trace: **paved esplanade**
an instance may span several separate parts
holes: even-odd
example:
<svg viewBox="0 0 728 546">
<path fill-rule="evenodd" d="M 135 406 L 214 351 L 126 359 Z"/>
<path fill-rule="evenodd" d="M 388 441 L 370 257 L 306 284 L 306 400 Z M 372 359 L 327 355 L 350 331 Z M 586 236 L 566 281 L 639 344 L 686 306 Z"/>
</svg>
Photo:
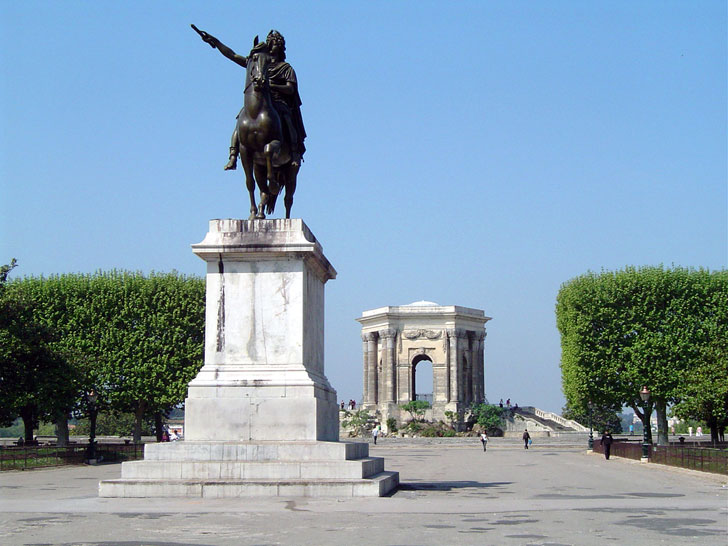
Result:
<svg viewBox="0 0 728 546">
<path fill-rule="evenodd" d="M 607 541 L 624 544 L 694 544 L 697 537 L 704 544 L 725 544 L 728 540 L 728 480 L 721 476 L 639 463 L 584 454 L 583 450 L 552 443 L 524 450 L 514 443 L 495 438 L 485 455 L 477 439 L 429 440 L 383 440 L 371 450 L 373 456 L 386 456 L 388 465 L 400 472 L 402 487 L 390 498 L 305 499 L 301 498 L 203 499 L 165 499 L 99 498 L 96 493 L 99 479 L 119 476 L 119 465 L 86 466 L 0 474 L 0 543 L 5 545 L 38 544 L 211 545 L 264 544 L 383 544 L 400 545 L 431 544 L 583 544 Z"/>
</svg>

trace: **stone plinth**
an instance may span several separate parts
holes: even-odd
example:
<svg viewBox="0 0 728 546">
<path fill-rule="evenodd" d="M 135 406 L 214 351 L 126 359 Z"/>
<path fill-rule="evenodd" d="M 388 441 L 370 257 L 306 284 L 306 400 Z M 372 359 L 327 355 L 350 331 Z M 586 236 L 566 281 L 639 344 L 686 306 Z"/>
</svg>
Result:
<svg viewBox="0 0 728 546">
<path fill-rule="evenodd" d="M 324 374 L 324 283 L 336 277 L 336 272 L 324 255 L 320 245 L 301 219 L 256 221 L 232 220 L 211 220 L 208 234 L 202 242 L 192 246 L 193 252 L 207 262 L 205 364 L 189 387 L 185 408 L 185 439 L 192 441 L 261 441 L 276 440 L 299 441 L 338 441 L 338 412 L 336 394 Z"/>
<path fill-rule="evenodd" d="M 191 497 L 290 496 L 381 496 L 398 485 L 398 473 L 384 471 L 383 459 L 368 457 L 368 444 L 338 443 L 339 420 L 336 393 L 324 375 L 324 284 L 337 275 L 309 228 L 300 220 L 227 220 L 211 220 L 208 234 L 201 243 L 192 245 L 193 252 L 207 262 L 206 301 L 205 362 L 195 379 L 190 382 L 185 404 L 185 442 L 145 445 L 145 460 L 123 463 L 121 479 L 101 481 L 99 495 L 105 497 Z"/>
</svg>

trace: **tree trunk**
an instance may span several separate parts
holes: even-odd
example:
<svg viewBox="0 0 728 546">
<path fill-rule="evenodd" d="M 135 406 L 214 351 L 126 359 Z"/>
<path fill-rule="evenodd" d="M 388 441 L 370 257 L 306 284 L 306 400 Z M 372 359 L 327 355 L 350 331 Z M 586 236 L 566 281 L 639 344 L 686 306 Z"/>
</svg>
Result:
<svg viewBox="0 0 728 546">
<path fill-rule="evenodd" d="M 136 445 L 141 442 L 142 422 L 146 408 L 146 403 L 142 401 L 139 402 L 135 411 L 135 424 L 133 436 L 133 441 Z"/>
<path fill-rule="evenodd" d="M 29 442 L 33 442 L 33 432 L 35 425 L 35 407 L 30 404 L 23 406 L 20 410 L 20 415 L 23 421 L 24 427 L 24 440 L 26 444 Z"/>
<path fill-rule="evenodd" d="M 711 442 L 715 445 L 720 442 L 719 441 L 719 434 L 718 427 L 712 424 L 710 428 L 711 432 Z"/>
<path fill-rule="evenodd" d="M 718 443 L 719 439 L 719 433 L 718 420 L 714 418 L 707 420 L 707 425 L 709 426 L 711 435 L 711 441 L 714 446 Z"/>
<path fill-rule="evenodd" d="M 163 423 L 162 416 L 163 418 L 162 412 L 157 411 L 154 415 L 155 423 L 155 427 L 156 441 L 161 443 L 163 432 Z"/>
<path fill-rule="evenodd" d="M 96 434 L 96 426 L 97 422 L 98 410 L 93 406 L 89 413 L 89 427 L 90 432 L 89 437 L 89 442 L 91 443 L 95 442 Z"/>
<path fill-rule="evenodd" d="M 652 408 L 649 404 L 647 408 L 640 406 L 636 405 L 638 404 L 630 404 L 635 413 L 642 422 L 643 428 L 643 436 L 646 430 L 647 439 L 648 443 L 652 444 L 652 434 L 650 422 Z"/>
<path fill-rule="evenodd" d="M 69 440 L 68 415 L 63 412 L 59 412 L 56 417 L 55 424 L 55 432 L 57 440 L 57 447 L 65 447 L 69 445 Z"/>
<path fill-rule="evenodd" d="M 656 400 L 655 405 L 657 416 L 658 436 L 657 441 L 657 445 L 669 445 L 667 418 L 667 406 L 665 401 L 661 400 Z"/>
</svg>

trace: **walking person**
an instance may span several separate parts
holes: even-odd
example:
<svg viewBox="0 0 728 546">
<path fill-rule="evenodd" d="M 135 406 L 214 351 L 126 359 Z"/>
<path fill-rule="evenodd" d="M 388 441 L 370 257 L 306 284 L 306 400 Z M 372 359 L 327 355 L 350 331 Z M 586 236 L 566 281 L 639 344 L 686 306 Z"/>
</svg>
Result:
<svg viewBox="0 0 728 546">
<path fill-rule="evenodd" d="M 480 436 L 481 444 L 482 442 L 484 452 L 488 451 L 487 450 L 488 437 L 486 431 L 483 431 Z"/>
<path fill-rule="evenodd" d="M 372 431 L 373 442 L 375 446 L 377 444 L 377 440 L 380 433 L 380 425 L 377 425 Z"/>
<path fill-rule="evenodd" d="M 601 444 L 604 449 L 605 460 L 609 460 L 610 456 L 611 446 L 613 442 L 613 438 L 610 431 L 606 430 L 603 434 L 601 440 Z"/>
<path fill-rule="evenodd" d="M 531 437 L 530 436 L 527 429 L 525 429 L 523 434 L 522 437 L 524 441 L 524 449 L 528 449 Z"/>
</svg>

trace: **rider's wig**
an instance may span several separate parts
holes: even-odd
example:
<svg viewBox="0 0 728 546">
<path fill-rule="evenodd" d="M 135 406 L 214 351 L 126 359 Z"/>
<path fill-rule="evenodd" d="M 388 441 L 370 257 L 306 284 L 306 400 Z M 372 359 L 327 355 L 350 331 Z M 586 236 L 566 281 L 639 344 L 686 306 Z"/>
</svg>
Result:
<svg viewBox="0 0 728 546">
<path fill-rule="evenodd" d="M 286 55 L 285 50 L 286 50 L 284 37 L 276 30 L 271 30 L 266 38 L 266 42 L 269 44 L 276 43 L 280 46 L 282 54 L 282 60 L 286 60 Z"/>
</svg>

